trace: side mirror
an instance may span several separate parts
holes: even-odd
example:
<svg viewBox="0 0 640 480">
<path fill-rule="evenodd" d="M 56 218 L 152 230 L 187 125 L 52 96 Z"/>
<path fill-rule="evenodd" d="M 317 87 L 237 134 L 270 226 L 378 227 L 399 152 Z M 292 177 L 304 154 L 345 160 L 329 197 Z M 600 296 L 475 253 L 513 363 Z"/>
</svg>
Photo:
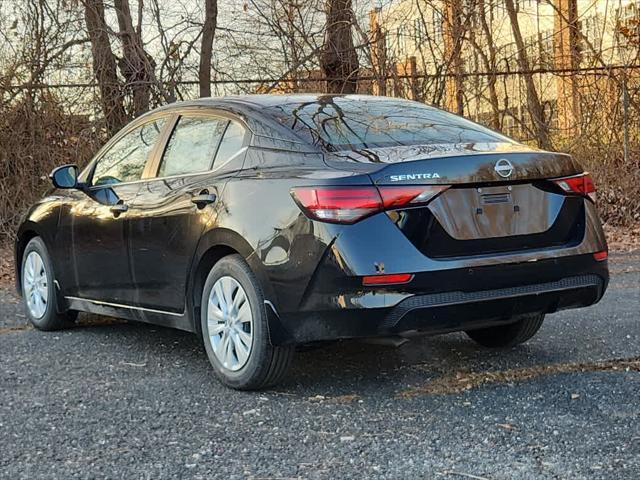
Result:
<svg viewBox="0 0 640 480">
<path fill-rule="evenodd" d="M 66 189 L 70 189 L 77 188 L 78 184 L 77 180 L 78 176 L 78 167 L 75 165 L 65 165 L 56 168 L 51 172 L 49 176 L 53 184 L 57 188 Z"/>
</svg>

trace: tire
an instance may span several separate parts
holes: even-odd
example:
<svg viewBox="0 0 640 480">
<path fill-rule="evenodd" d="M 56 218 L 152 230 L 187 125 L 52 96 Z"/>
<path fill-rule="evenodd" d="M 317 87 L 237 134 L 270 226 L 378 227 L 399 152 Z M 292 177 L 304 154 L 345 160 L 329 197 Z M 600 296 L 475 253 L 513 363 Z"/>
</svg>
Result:
<svg viewBox="0 0 640 480">
<path fill-rule="evenodd" d="M 275 385 L 284 377 L 291 363 L 295 347 L 281 347 L 271 345 L 269 339 L 266 307 L 262 290 L 254 274 L 240 255 L 230 255 L 219 260 L 212 268 L 206 280 L 203 290 L 201 306 L 201 328 L 203 341 L 207 355 L 217 377 L 222 383 L 231 388 L 239 390 L 257 390 Z"/>
<path fill-rule="evenodd" d="M 47 331 L 58 330 L 72 325 L 78 313 L 73 311 L 63 312 L 57 312 L 57 294 L 55 284 L 55 277 L 50 257 L 44 243 L 40 237 L 35 237 L 28 242 L 22 255 L 21 268 L 21 288 L 26 314 L 33 326 L 40 330 Z"/>
<path fill-rule="evenodd" d="M 474 330 L 464 332 L 476 342 L 481 345 L 490 348 L 508 348 L 525 342 L 534 336 L 540 328 L 545 318 L 545 314 L 540 314 L 523 318 L 513 323 L 505 325 Z"/>
</svg>

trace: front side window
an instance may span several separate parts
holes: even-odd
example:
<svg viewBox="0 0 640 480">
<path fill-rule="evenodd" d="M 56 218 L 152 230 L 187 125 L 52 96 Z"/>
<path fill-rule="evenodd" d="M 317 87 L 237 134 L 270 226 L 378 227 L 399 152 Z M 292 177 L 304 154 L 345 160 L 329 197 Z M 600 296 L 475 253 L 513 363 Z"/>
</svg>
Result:
<svg viewBox="0 0 640 480">
<path fill-rule="evenodd" d="M 206 171 L 212 168 L 215 155 L 226 128 L 230 120 L 218 117 L 188 116 L 183 116 L 179 120 L 168 142 L 159 168 L 158 175 L 160 177 L 201 172 Z"/>
<path fill-rule="evenodd" d="M 97 162 L 93 175 L 93 185 L 104 185 L 135 181 L 140 179 L 144 170 L 146 162 L 166 122 L 166 118 L 160 118 L 136 128 L 128 133 L 111 147 Z"/>
</svg>

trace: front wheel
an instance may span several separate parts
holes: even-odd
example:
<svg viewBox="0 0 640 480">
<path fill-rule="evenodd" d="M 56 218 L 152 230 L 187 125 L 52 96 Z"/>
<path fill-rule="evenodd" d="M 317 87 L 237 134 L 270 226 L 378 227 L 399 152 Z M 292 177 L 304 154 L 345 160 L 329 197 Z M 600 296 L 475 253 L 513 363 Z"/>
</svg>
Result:
<svg viewBox="0 0 640 480">
<path fill-rule="evenodd" d="M 466 334 L 480 345 L 491 348 L 508 348 L 525 342 L 534 336 L 540 328 L 545 318 L 544 314 L 535 315 L 523 318 L 511 324 L 466 331 Z"/>
<path fill-rule="evenodd" d="M 46 247 L 41 238 L 35 237 L 27 243 L 22 257 L 21 274 L 21 288 L 27 315 L 31 323 L 38 329 L 47 331 L 60 329 L 72 324 L 77 314 L 73 311 L 57 312 L 56 300 L 55 279 L 51 261 Z"/>
<path fill-rule="evenodd" d="M 293 347 L 278 347 L 270 344 L 268 332 L 267 316 L 263 293 L 255 276 L 240 255 L 230 255 L 217 262 L 210 271 L 204 286 L 201 307 L 201 326 L 204 345 L 209 359 L 218 378 L 226 385 L 232 388 L 242 390 L 254 390 L 269 387 L 279 382 L 285 375 L 291 363 L 294 351 Z"/>
</svg>

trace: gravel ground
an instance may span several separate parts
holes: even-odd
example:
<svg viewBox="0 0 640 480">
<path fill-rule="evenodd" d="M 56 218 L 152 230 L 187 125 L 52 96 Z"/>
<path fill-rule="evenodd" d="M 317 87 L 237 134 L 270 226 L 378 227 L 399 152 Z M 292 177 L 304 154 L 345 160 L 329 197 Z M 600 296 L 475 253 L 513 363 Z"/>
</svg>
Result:
<svg viewBox="0 0 640 480">
<path fill-rule="evenodd" d="M 500 352 L 481 349 L 460 334 L 416 339 L 398 348 L 347 342 L 300 353 L 286 382 L 271 392 L 243 393 L 226 390 L 214 380 L 203 351 L 194 335 L 152 326 L 112 322 L 100 317 L 82 317 L 83 325 L 64 332 L 44 333 L 27 328 L 22 308 L 9 290 L 0 290 L 0 478 L 65 478 L 412 478 L 474 479 L 581 478 L 640 479 L 640 254 L 624 254 L 611 258 L 612 282 L 604 300 L 595 307 L 551 315 L 537 336 L 526 345 Z M 438 394 L 428 393 L 439 384 Z"/>
</svg>

